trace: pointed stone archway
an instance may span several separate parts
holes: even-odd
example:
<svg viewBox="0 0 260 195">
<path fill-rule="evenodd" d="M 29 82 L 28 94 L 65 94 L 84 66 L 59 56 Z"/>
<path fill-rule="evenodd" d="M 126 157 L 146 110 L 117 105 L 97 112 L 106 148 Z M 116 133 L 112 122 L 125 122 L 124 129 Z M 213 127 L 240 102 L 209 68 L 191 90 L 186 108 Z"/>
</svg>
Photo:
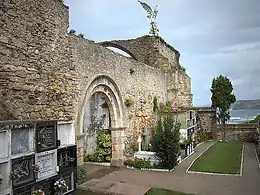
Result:
<svg viewBox="0 0 260 195">
<path fill-rule="evenodd" d="M 93 95 L 98 94 L 102 94 L 105 99 L 106 104 L 109 111 L 109 116 L 112 144 L 112 153 L 111 166 L 123 166 L 124 137 L 124 133 L 125 127 L 123 126 L 124 122 L 124 118 L 123 101 L 118 87 L 114 81 L 109 77 L 105 75 L 99 75 L 94 78 L 88 87 L 86 91 L 83 104 L 79 114 L 78 121 L 78 128 L 81 141 L 80 142 L 82 145 L 84 151 L 86 151 L 86 127 L 85 123 L 86 117 L 86 113 L 89 112 L 89 108 L 88 104 L 90 100 Z"/>
</svg>

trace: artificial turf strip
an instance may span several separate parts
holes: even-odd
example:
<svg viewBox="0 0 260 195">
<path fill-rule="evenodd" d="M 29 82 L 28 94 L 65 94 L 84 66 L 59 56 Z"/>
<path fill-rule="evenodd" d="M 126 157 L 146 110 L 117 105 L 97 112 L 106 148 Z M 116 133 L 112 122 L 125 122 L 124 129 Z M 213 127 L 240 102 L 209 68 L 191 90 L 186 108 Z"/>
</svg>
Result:
<svg viewBox="0 0 260 195">
<path fill-rule="evenodd" d="M 205 172 L 215 173 L 230 174 L 239 174 L 240 172 L 242 154 L 243 144 L 239 142 L 218 142 L 211 147 L 200 157 L 196 160 L 190 169 L 190 171 Z"/>
<path fill-rule="evenodd" d="M 177 191 L 168 190 L 159 188 L 155 188 L 153 187 L 144 194 L 146 195 L 194 195 L 192 194 L 188 194 L 180 192 L 175 192 Z"/>
</svg>

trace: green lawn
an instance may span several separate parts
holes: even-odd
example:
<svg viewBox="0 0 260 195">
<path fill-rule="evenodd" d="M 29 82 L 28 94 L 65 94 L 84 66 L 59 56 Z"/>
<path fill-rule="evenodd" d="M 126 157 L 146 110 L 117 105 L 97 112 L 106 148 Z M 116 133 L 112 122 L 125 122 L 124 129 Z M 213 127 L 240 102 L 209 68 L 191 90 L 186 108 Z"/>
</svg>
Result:
<svg viewBox="0 0 260 195">
<path fill-rule="evenodd" d="M 193 194 L 188 194 L 180 192 L 173 191 L 159 188 L 151 188 L 150 190 L 145 193 L 145 195 L 191 195 Z"/>
<path fill-rule="evenodd" d="M 197 159 L 190 169 L 190 171 L 207 172 L 215 173 L 230 174 L 239 174 L 240 172 L 241 160 L 242 154 L 243 144 L 239 142 L 217 142 L 217 143 L 208 149 L 202 156 Z"/>
</svg>

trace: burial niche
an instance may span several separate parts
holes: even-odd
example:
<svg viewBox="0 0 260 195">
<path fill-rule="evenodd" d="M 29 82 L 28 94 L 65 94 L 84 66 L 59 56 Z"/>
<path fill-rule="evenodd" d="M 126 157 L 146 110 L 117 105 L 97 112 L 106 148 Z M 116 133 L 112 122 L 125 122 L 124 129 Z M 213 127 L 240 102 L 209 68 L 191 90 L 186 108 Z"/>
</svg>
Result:
<svg viewBox="0 0 260 195">
<path fill-rule="evenodd" d="M 93 94 L 87 103 L 85 110 L 84 117 L 84 131 L 86 134 L 86 142 L 85 153 L 87 154 L 91 154 L 95 152 L 97 148 L 97 136 L 99 131 L 103 129 L 109 129 L 111 126 L 111 120 L 109 108 L 109 101 L 105 94 L 100 92 L 98 92 Z"/>
</svg>

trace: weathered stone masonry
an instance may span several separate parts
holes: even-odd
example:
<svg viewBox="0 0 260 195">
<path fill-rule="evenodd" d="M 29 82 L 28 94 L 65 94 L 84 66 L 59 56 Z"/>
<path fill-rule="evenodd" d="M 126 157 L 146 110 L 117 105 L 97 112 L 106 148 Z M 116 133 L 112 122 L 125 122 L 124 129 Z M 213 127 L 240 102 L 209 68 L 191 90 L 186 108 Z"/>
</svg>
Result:
<svg viewBox="0 0 260 195">
<path fill-rule="evenodd" d="M 153 97 L 157 97 L 160 103 L 178 102 L 189 107 L 192 103 L 192 97 L 189 76 L 180 70 L 178 51 L 171 50 L 163 43 L 150 37 L 142 37 L 120 47 L 133 53 L 132 59 L 120 55 L 111 51 L 100 45 L 75 35 L 68 34 L 68 7 L 64 5 L 58 0 L 21 0 L 17 1 L 9 0 L 1 0 L 0 5 L 0 114 L 0 120 L 52 119 L 65 120 L 74 120 L 78 138 L 78 150 L 79 156 L 84 154 L 84 145 L 86 134 L 83 123 L 86 103 L 94 93 L 103 93 L 107 97 L 111 119 L 114 164 L 122 163 L 123 154 L 126 156 L 131 154 L 133 145 L 144 124 L 141 116 L 145 116 L 150 128 L 155 122 L 153 111 Z M 123 104 L 128 97 L 135 101 L 133 106 L 128 108 Z M 130 69 L 135 69 L 134 73 L 130 74 Z M 128 41 L 120 41 L 123 43 Z"/>
</svg>

